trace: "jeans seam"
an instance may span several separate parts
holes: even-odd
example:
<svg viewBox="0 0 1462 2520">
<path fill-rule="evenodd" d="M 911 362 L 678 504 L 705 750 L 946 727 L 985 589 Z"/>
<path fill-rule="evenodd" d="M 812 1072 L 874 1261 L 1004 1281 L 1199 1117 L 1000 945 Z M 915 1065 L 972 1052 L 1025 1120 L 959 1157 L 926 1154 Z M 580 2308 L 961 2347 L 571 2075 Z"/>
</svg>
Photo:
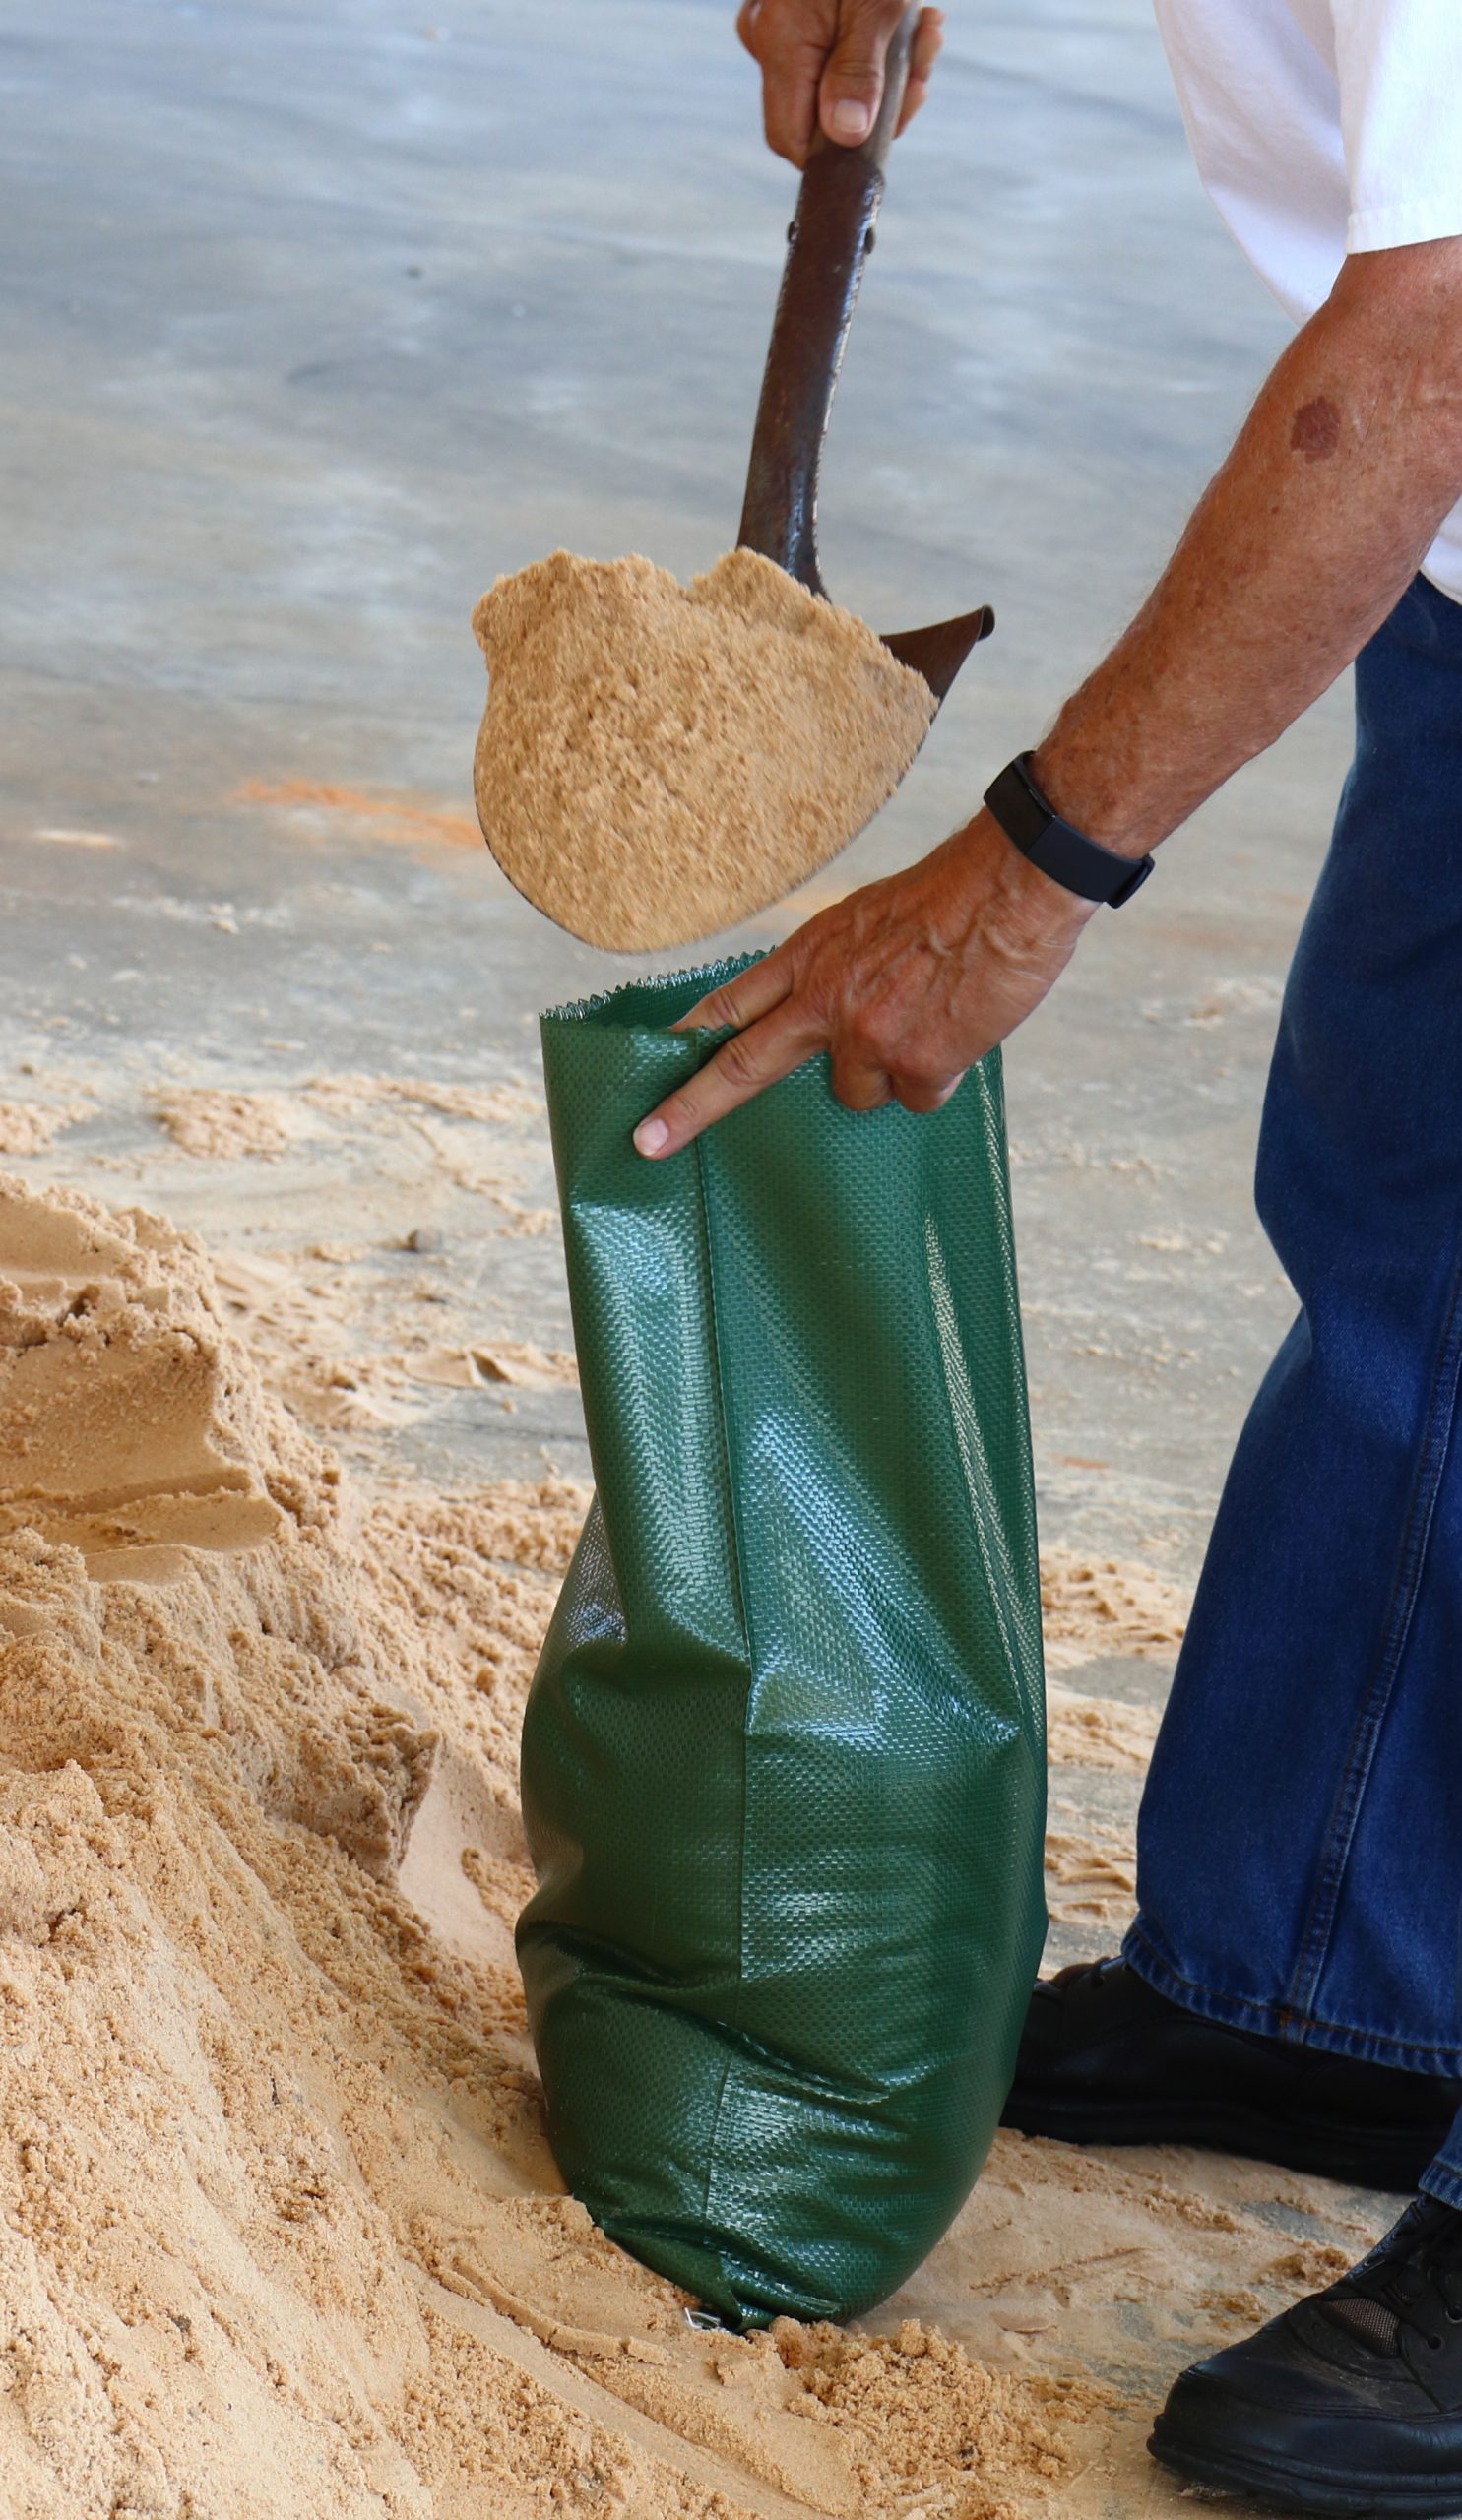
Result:
<svg viewBox="0 0 1462 2520">
<path fill-rule="evenodd" d="M 1169 1983 L 1187 1989 L 1190 1993 L 1254 2015 L 1267 2014 L 1284 2026 L 1273 2035 L 1284 2036 L 1284 2029 L 1328 2032 L 1339 2037 L 1447 2060 L 1457 2058 L 1458 2044 L 1393 2038 L 1351 2022 L 1335 2021 L 1320 2013 L 1296 2014 L 1289 2004 L 1236 1996 L 1230 1991 L 1185 1974 L 1158 1949 L 1138 1919 L 1128 1929 L 1122 1949 L 1138 1944 L 1151 1969 Z"/>
<path fill-rule="evenodd" d="M 1330 1951 L 1341 1895 L 1367 1786 L 1410 1636 L 1439 1491 L 1456 1418 L 1459 1369 L 1462 1365 L 1462 1264 L 1453 1273 L 1441 1344 L 1431 1389 L 1427 1426 L 1407 1514 L 1375 1680 L 1358 1721 L 1326 1837 L 1324 1858 L 1284 2012 L 1319 2023 L 1314 2004 Z"/>
</svg>

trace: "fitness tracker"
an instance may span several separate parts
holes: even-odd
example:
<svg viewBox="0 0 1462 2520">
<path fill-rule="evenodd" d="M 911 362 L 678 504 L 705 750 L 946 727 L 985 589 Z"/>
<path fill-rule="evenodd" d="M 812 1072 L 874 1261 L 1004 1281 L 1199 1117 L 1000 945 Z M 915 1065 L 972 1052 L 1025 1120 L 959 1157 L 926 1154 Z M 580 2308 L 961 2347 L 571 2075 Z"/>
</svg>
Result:
<svg viewBox="0 0 1462 2520">
<path fill-rule="evenodd" d="M 1032 754 L 1026 751 L 1009 764 L 985 790 L 984 802 L 1013 845 L 1042 871 L 1068 890 L 1088 900 L 1119 908 L 1134 895 L 1154 869 L 1151 854 L 1135 861 L 1104 847 L 1062 819 L 1038 787 L 1031 772 Z"/>
</svg>

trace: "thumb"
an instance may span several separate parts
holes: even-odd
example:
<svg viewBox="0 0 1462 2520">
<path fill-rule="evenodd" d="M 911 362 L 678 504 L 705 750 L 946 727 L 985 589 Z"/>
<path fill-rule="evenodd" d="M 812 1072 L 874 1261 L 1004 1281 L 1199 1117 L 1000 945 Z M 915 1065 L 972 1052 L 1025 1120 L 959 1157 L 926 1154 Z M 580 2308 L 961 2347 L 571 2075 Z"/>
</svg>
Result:
<svg viewBox="0 0 1462 2520">
<path fill-rule="evenodd" d="M 846 146 L 857 146 L 866 139 L 873 126 L 883 93 L 885 59 L 890 39 L 903 15 L 902 0 L 842 0 L 837 40 L 824 69 L 819 92 L 820 126 L 829 139 Z"/>
</svg>

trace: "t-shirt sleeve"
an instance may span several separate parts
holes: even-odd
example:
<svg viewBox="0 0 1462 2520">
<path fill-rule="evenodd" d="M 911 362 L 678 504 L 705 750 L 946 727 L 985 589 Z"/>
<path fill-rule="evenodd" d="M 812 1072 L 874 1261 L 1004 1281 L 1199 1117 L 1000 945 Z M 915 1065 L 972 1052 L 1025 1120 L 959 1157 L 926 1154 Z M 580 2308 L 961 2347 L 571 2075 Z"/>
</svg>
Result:
<svg viewBox="0 0 1462 2520">
<path fill-rule="evenodd" d="M 1353 252 L 1371 251 L 1462 233 L 1462 0 L 1332 0 L 1342 124 L 1351 205 L 1346 246 Z"/>
</svg>

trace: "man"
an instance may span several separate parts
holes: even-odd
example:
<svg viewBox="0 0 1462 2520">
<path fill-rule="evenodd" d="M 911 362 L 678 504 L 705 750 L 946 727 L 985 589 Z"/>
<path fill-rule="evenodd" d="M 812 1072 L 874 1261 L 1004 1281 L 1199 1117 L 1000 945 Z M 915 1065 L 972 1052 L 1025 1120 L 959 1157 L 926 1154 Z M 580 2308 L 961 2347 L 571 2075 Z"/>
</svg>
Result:
<svg viewBox="0 0 1462 2520">
<path fill-rule="evenodd" d="M 827 1051 L 845 1103 L 933 1109 L 1052 986 L 1096 907 L 1211 793 L 1357 660 L 1358 748 L 1333 840 L 1291 973 L 1260 1135 L 1258 1209 L 1302 1307 L 1254 1402 L 1226 1487 L 1140 1819 L 1139 1914 L 1122 1956 L 1037 1988 L 1008 2118 L 1074 2141 L 1203 2141 L 1418 2196 L 1379 2249 L 1337 2285 L 1176 2380 L 1151 2446 L 1180 2476 L 1306 2512 L 1462 2511 L 1462 2019 L 1458 1983 L 1462 1859 L 1462 0 L 1156 0 L 1203 180 L 1239 241 L 1300 323 L 1148 602 L 1017 775 L 928 858 L 824 912 L 688 1019 L 736 1028 L 718 1055 L 636 1132 L 641 1153 L 661 1159 L 814 1052 Z M 798 163 L 815 129 L 848 144 L 867 132 L 900 0 L 747 0 L 739 30 L 762 67 L 768 140 Z M 922 103 L 940 41 L 937 12 L 922 13 L 906 117 Z"/>
</svg>

